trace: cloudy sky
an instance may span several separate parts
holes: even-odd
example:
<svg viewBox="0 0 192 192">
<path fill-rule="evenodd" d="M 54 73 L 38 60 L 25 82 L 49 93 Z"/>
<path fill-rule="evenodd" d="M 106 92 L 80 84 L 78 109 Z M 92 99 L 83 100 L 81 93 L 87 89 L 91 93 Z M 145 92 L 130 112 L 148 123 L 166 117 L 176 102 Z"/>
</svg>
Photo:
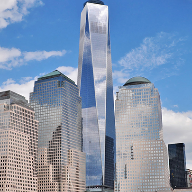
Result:
<svg viewBox="0 0 192 192">
<path fill-rule="evenodd" d="M 109 6 L 111 39 L 113 68 L 114 92 L 118 90 L 118 86 L 122 85 L 130 78 L 134 76 L 144 76 L 154 83 L 159 90 L 161 96 L 163 117 L 164 133 L 164 138 L 166 143 L 171 143 L 184 142 L 186 145 L 187 168 L 192 168 L 192 59 L 192 0 L 171 0 L 167 1 L 163 0 L 122 0 L 118 1 L 112 0 L 103 1 Z M 24 95 L 28 100 L 29 94 L 33 89 L 34 80 L 42 75 L 57 69 L 76 81 L 77 75 L 80 19 L 80 15 L 83 7 L 84 0 L 74 0 L 76 1 L 66 0 L 0 0 L 0 91 L 7 90 L 11 90 Z"/>
</svg>

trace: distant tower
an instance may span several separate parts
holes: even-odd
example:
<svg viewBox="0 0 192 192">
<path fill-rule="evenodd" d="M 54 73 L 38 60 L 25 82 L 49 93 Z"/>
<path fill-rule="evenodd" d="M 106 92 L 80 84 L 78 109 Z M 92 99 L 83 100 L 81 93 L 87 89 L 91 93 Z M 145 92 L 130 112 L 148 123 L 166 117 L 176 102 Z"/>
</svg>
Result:
<svg viewBox="0 0 192 192">
<path fill-rule="evenodd" d="M 175 144 L 169 144 L 168 147 L 169 159 L 170 177 L 170 182 L 173 189 L 178 188 L 187 187 L 186 172 L 186 166 L 185 149 L 185 144 L 183 143 L 179 143 Z"/>
<path fill-rule="evenodd" d="M 80 95 L 82 99 L 83 134 L 83 150 L 86 154 L 86 183 L 87 187 L 102 186 L 113 188 L 114 186 L 114 164 L 115 128 L 114 111 L 113 88 L 112 73 L 111 52 L 110 41 L 109 24 L 108 7 L 101 1 L 95 0 L 91 0 L 84 3 L 84 8 L 81 14 L 80 40 L 79 49 L 78 79 L 78 86 L 80 91 Z"/>
<path fill-rule="evenodd" d="M 38 131 L 38 122 L 35 118 L 34 110 L 30 107 L 27 100 L 22 96 L 14 92 L 10 91 L 0 92 L 0 191 L 14 191 L 37 192 L 37 153 Z"/>
<path fill-rule="evenodd" d="M 37 79 L 35 83 L 34 90 L 30 96 L 30 103 L 36 113 L 35 115 L 39 122 L 38 158 L 38 192 L 47 192 L 51 191 L 58 192 L 64 192 L 69 191 L 80 192 L 85 191 L 85 155 L 82 151 L 82 128 L 81 105 L 81 99 L 79 96 L 79 90 L 77 86 L 73 81 L 57 70 Z"/>
<path fill-rule="evenodd" d="M 128 80 L 123 86 L 119 87 L 119 93 L 117 93 L 117 97 L 115 105 L 116 135 L 116 175 L 115 192 L 136 192 L 159 191 L 170 191 L 168 165 L 168 161 L 166 146 L 163 140 L 162 119 L 160 100 L 160 97 L 158 91 L 148 79 L 141 77 L 135 77 Z"/>
</svg>

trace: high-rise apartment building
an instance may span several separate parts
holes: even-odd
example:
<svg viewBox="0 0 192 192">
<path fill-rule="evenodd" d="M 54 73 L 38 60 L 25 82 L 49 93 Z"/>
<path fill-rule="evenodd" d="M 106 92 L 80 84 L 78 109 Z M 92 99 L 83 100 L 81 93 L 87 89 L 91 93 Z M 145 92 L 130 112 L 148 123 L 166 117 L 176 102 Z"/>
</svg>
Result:
<svg viewBox="0 0 192 192">
<path fill-rule="evenodd" d="M 116 134 L 116 173 L 115 192 L 140 192 L 170 191 L 168 164 L 168 159 L 166 146 L 163 140 L 162 119 L 160 100 L 160 97 L 158 91 L 148 79 L 141 77 L 135 77 L 128 80 L 123 86 L 119 87 L 119 91 L 117 94 L 115 106 Z"/>
<path fill-rule="evenodd" d="M 176 144 L 168 144 L 169 161 L 170 175 L 170 183 L 173 189 L 177 188 L 186 187 L 187 187 L 186 165 L 185 150 L 185 144 L 183 143 L 178 143 Z"/>
<path fill-rule="evenodd" d="M 37 79 L 35 83 L 34 90 L 30 95 L 30 104 L 34 109 L 36 118 L 39 122 L 38 158 L 38 192 L 64 192 L 68 191 L 75 192 L 80 192 L 85 191 L 85 155 L 82 151 L 82 128 L 81 105 L 81 99 L 79 96 L 79 90 L 77 86 L 73 81 L 57 70 Z"/>
<path fill-rule="evenodd" d="M 37 192 L 37 153 L 38 131 L 38 121 L 36 121 L 34 117 L 35 115 L 33 109 L 29 105 L 27 100 L 22 96 L 18 94 L 11 91 L 0 92 L 0 191 L 33 192 Z"/>
<path fill-rule="evenodd" d="M 114 188 L 114 156 L 115 130 L 114 109 L 113 92 L 112 71 L 111 54 L 110 41 L 109 24 L 108 7 L 101 1 L 95 0 L 91 0 L 84 3 L 84 8 L 81 14 L 80 39 L 79 52 L 78 77 L 78 86 L 80 91 L 80 95 L 82 99 L 83 134 L 83 150 L 86 154 L 86 184 L 88 188 L 101 186 L 105 186 L 110 188 Z"/>
</svg>

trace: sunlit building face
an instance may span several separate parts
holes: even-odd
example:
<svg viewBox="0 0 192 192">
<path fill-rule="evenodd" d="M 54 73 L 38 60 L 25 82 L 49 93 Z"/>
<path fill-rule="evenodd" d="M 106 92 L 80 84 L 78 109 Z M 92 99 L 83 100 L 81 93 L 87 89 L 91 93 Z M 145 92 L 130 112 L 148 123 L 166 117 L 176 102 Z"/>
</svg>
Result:
<svg viewBox="0 0 192 192">
<path fill-rule="evenodd" d="M 39 122 L 38 158 L 38 192 L 42 192 L 59 191 L 57 192 L 73 191 L 80 192 L 85 191 L 85 155 L 82 151 L 82 129 L 81 106 L 81 99 L 79 96 L 79 91 L 77 85 L 70 79 L 58 71 L 56 70 L 38 79 L 35 83 L 34 90 L 30 96 L 30 104 L 34 109 L 36 118 Z"/>
<path fill-rule="evenodd" d="M 169 179 L 167 150 L 163 140 L 161 107 L 160 103 L 160 99 L 158 91 L 150 81 L 141 77 L 135 77 L 126 82 L 124 86 L 119 87 L 119 91 L 117 95 L 115 106 L 116 134 L 116 180 L 115 189 L 116 191 L 125 192 L 129 191 L 133 192 L 150 191 L 170 191 Z"/>
<path fill-rule="evenodd" d="M 38 122 L 35 118 L 34 110 L 30 107 L 27 100 L 22 96 L 14 92 L 10 91 L 0 92 L 0 191 L 18 191 L 33 192 L 37 192 L 37 155 L 38 133 Z"/>
<path fill-rule="evenodd" d="M 89 1 L 84 4 L 84 8 L 81 14 L 80 41 L 79 50 L 78 84 L 82 101 L 83 132 L 83 150 L 86 154 L 86 186 L 93 186 L 104 185 L 113 188 L 114 184 L 114 159 L 115 127 L 114 114 L 113 91 L 112 73 L 111 54 L 110 42 L 109 27 L 108 6 L 104 5 L 104 3 L 100 1 Z"/>
</svg>

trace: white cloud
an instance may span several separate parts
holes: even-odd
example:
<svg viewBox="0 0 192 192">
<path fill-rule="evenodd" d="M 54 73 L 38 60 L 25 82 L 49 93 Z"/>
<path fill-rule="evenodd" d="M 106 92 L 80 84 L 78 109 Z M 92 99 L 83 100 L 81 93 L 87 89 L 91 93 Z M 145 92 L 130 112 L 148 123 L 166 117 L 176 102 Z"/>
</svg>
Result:
<svg viewBox="0 0 192 192">
<path fill-rule="evenodd" d="M 185 43 L 184 43 L 187 39 L 187 37 L 180 37 L 176 34 L 161 32 L 156 35 L 157 36 L 151 37 L 145 37 L 139 46 L 131 50 L 123 57 L 119 60 L 117 65 L 113 64 L 114 68 L 117 70 L 113 72 L 113 77 L 116 85 L 121 85 L 125 83 L 129 78 L 136 76 L 141 76 L 145 77 L 150 78 L 152 77 L 153 81 L 157 81 L 175 75 L 179 74 L 179 69 L 182 64 L 184 64 L 184 60 L 181 56 L 185 54 Z"/>
<path fill-rule="evenodd" d="M 66 54 L 66 50 L 58 51 L 45 51 L 27 52 L 22 52 L 18 49 L 14 48 L 9 48 L 11 49 L 0 47 L 0 69 L 5 69 L 10 70 L 14 67 L 23 65 L 27 63 L 28 61 L 35 60 L 39 61 L 47 59 L 51 57 L 55 57 L 58 56 L 60 57 L 65 55 Z"/>
<path fill-rule="evenodd" d="M 3 82 L 3 85 L 6 86 L 10 84 L 12 84 L 16 82 L 12 79 L 7 79 L 7 81 Z"/>
<path fill-rule="evenodd" d="M 116 79 L 119 84 L 120 82 L 120 85 L 126 84 L 125 83 L 130 77 L 129 73 L 124 72 L 123 70 L 119 71 L 115 70 L 113 73 L 113 78 L 115 81 Z"/>
<path fill-rule="evenodd" d="M 65 75 L 71 79 L 76 83 L 77 83 L 77 80 L 78 68 L 75 68 L 67 66 L 61 66 L 56 69 L 61 72 Z"/>
<path fill-rule="evenodd" d="M 164 139 L 166 144 L 179 143 L 185 143 L 186 152 L 187 168 L 188 168 L 192 169 L 192 124 L 192 111 L 186 112 L 174 112 L 174 111 L 164 108 L 162 109 L 163 119 L 163 125 Z"/>
<path fill-rule="evenodd" d="M 125 68 L 123 69 L 133 70 L 144 71 L 142 70 L 147 69 L 151 70 L 156 67 L 169 63 L 173 57 L 174 57 L 178 56 L 174 53 L 178 51 L 173 50 L 174 46 L 175 48 L 179 42 L 184 41 L 186 40 L 182 38 L 176 38 L 175 35 L 167 33 L 161 32 L 162 33 L 158 33 L 156 37 L 146 37 L 143 41 L 140 46 L 134 49 L 133 49 L 122 58 L 120 59 L 119 64 Z"/>
<path fill-rule="evenodd" d="M 11 68 L 21 64 L 22 63 L 21 58 L 22 53 L 21 52 L 19 49 L 13 48 L 9 49 L 1 47 L 0 48 L 0 68 L 5 69 L 11 69 Z"/>
<path fill-rule="evenodd" d="M 16 57 L 20 57 L 21 55 L 21 51 L 19 49 L 13 48 L 9 49 L 1 47 L 0 48 L 0 63 L 5 62 L 9 60 L 12 60 Z"/>
<path fill-rule="evenodd" d="M 5 28 L 10 24 L 15 22 L 19 22 L 23 20 L 23 16 L 27 15 L 30 12 L 27 10 L 35 6 L 43 5 L 43 2 L 40 0 L 1 0 L 0 3 L 0 29 Z"/>
<path fill-rule="evenodd" d="M 20 81 L 21 84 L 29 81 L 32 80 L 32 77 L 22 77 Z"/>
<path fill-rule="evenodd" d="M 17 83 L 12 79 L 8 79 L 7 81 L 3 82 L 2 86 L 0 86 L 0 92 L 3 91 L 5 91 L 10 90 L 22 95 L 28 100 L 29 100 L 29 93 L 33 91 L 33 89 L 34 83 L 37 78 L 38 77 L 33 78 L 33 79 L 30 77 L 24 77 L 26 78 L 22 78 L 22 82 L 21 83 Z M 26 79 L 26 81 L 23 80 Z"/>
<path fill-rule="evenodd" d="M 10 78 L 11 79 L 7 79 L 5 82 L 4 81 L 0 87 L 0 92 L 10 90 L 22 95 L 28 100 L 29 100 L 29 93 L 33 91 L 34 83 L 40 75 L 41 76 L 46 75 L 44 74 L 46 73 L 42 73 L 35 77 L 34 78 L 30 77 L 22 77 L 19 82 L 17 82 L 14 80 Z M 58 70 L 63 73 L 76 82 L 77 78 L 77 68 L 70 67 L 66 66 L 62 66 L 57 69 Z"/>
<path fill-rule="evenodd" d="M 28 52 L 24 52 L 24 60 L 26 61 L 35 60 L 39 61 L 47 59 L 50 57 L 57 56 L 62 56 L 66 54 L 66 51 L 64 50 L 60 51 L 49 51 L 51 52 L 44 51 Z"/>
</svg>

